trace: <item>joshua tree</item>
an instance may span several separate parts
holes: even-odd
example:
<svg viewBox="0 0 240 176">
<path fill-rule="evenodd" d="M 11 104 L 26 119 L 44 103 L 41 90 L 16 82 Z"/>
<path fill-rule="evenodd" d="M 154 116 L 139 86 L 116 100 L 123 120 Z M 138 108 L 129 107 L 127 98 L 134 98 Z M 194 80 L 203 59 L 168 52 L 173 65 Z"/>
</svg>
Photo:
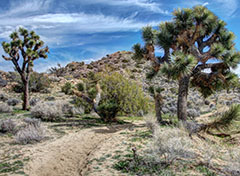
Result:
<svg viewBox="0 0 240 176">
<path fill-rule="evenodd" d="M 161 92 L 165 89 L 158 87 L 160 88 L 156 88 L 152 86 L 150 86 L 149 89 L 150 94 L 153 96 L 155 104 L 155 109 L 157 121 L 158 123 L 162 123 L 163 122 L 162 117 L 162 110 L 163 102 L 163 98 L 161 94 Z"/>
<path fill-rule="evenodd" d="M 34 65 L 33 63 L 36 59 L 41 58 L 47 58 L 47 54 L 49 51 L 48 47 L 43 47 L 44 43 L 40 38 L 38 35 L 36 35 L 34 31 L 28 32 L 29 31 L 23 28 L 19 28 L 18 32 L 14 32 L 10 35 L 11 41 L 10 43 L 4 42 L 2 42 L 2 46 L 4 50 L 9 56 L 1 56 L 7 61 L 12 61 L 15 67 L 16 71 L 20 74 L 22 82 L 24 86 L 23 106 L 23 110 L 27 110 L 29 107 L 29 83 L 30 75 L 33 70 L 32 69 Z"/>
<path fill-rule="evenodd" d="M 149 26 L 144 28 L 142 35 L 145 42 L 145 56 L 154 62 L 154 71 L 152 76 L 155 76 L 159 70 L 170 78 L 173 79 L 178 80 L 179 88 L 178 92 L 177 113 L 179 120 L 187 120 L 187 100 L 189 85 L 190 84 L 201 92 L 204 97 L 207 97 L 216 91 L 228 87 L 232 81 L 236 79 L 237 76 L 231 72 L 231 69 L 235 69 L 240 61 L 240 53 L 236 51 L 233 40 L 235 35 L 227 29 L 225 22 L 221 20 L 205 7 L 201 6 L 197 6 L 192 9 L 187 8 L 175 10 L 173 13 L 174 16 L 172 21 L 160 23 L 158 31 Z M 154 46 L 161 47 L 164 51 L 164 55 L 161 59 L 154 56 Z M 204 69 L 210 69 L 210 72 L 205 72 Z M 217 59 L 217 63 L 213 61 Z"/>
</svg>

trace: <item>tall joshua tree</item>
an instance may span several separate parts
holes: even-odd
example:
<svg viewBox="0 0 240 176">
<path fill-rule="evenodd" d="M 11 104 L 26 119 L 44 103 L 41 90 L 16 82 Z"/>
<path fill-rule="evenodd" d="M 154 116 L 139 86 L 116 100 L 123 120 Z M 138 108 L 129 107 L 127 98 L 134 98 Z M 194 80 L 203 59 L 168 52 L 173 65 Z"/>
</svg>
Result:
<svg viewBox="0 0 240 176">
<path fill-rule="evenodd" d="M 179 120 L 187 120 L 187 99 L 189 86 L 190 84 L 201 92 L 204 97 L 206 97 L 218 90 L 228 87 L 237 76 L 230 71 L 238 66 L 240 62 L 240 53 L 234 48 L 234 34 L 227 29 L 225 22 L 221 20 L 209 10 L 205 7 L 201 6 L 197 6 L 191 9 L 190 8 L 178 9 L 173 12 L 173 19 L 168 22 L 161 23 L 158 30 L 154 30 L 150 26 L 143 28 L 143 39 L 145 42 L 145 54 L 149 56 L 154 63 L 155 67 L 153 75 L 156 75 L 159 70 L 170 78 L 173 79 L 178 80 L 179 88 L 178 92 L 177 113 Z M 149 41 L 151 41 L 151 47 L 153 48 L 157 46 L 164 50 L 164 56 L 159 59 L 152 55 L 148 53 L 155 50 L 153 49 L 149 50 Z M 210 73 L 203 71 L 206 69 L 211 69 Z M 208 62 L 208 61 L 218 60 L 216 62 Z"/>
<path fill-rule="evenodd" d="M 2 46 L 5 52 L 9 56 L 1 56 L 7 61 L 11 61 L 14 65 L 16 70 L 19 74 L 21 78 L 22 82 L 24 86 L 23 106 L 22 109 L 26 111 L 29 107 L 29 83 L 30 75 L 33 70 L 32 69 L 34 65 L 33 62 L 37 59 L 42 58 L 46 59 L 47 58 L 47 54 L 49 51 L 48 47 L 43 47 L 44 43 L 40 38 L 34 31 L 28 32 L 29 31 L 23 28 L 19 28 L 19 30 L 15 32 L 14 32 L 10 35 L 11 41 L 10 43 L 4 42 L 2 42 Z"/>
</svg>

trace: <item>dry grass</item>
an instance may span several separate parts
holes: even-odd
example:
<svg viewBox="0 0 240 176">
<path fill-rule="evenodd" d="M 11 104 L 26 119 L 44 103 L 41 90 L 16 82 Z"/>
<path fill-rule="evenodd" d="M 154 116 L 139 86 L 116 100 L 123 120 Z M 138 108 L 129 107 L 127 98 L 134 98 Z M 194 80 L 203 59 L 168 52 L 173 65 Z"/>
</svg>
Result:
<svg viewBox="0 0 240 176">
<path fill-rule="evenodd" d="M 20 144 L 27 144 L 31 143 L 38 142 L 44 139 L 44 131 L 40 123 L 41 122 L 35 121 L 30 121 L 28 120 L 26 125 L 17 132 L 15 136 L 16 142 Z"/>
</svg>

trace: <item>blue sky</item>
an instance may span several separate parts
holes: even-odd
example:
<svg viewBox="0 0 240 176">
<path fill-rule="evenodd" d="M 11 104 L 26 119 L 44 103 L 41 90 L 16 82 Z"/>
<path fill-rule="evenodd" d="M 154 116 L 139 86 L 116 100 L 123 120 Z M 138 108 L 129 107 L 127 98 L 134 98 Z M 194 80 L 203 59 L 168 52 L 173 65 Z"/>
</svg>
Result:
<svg viewBox="0 0 240 176">
<path fill-rule="evenodd" d="M 172 17 L 171 12 L 178 7 L 191 7 L 197 5 L 204 5 L 214 12 L 217 16 L 226 21 L 228 25 L 228 29 L 234 32 L 236 36 L 236 46 L 240 51 L 240 40 L 239 21 L 240 13 L 238 0 L 0 0 L 0 41 L 9 41 L 9 34 L 20 26 L 36 31 L 50 48 L 49 58 L 47 60 L 41 59 L 35 62 L 35 71 L 45 71 L 49 68 L 58 64 L 65 65 L 72 61 L 83 61 L 88 62 L 99 59 L 107 54 L 122 50 L 131 50 L 132 45 L 138 42 L 142 42 L 141 37 L 141 27 L 148 25 L 156 26 L 162 21 L 170 20 Z M 7 62 L 0 58 L 0 70 L 8 71 L 13 69 L 12 63 Z M 0 53 L 2 56 L 3 52 L 1 47 Z M 240 73 L 240 67 L 236 72 Z"/>
</svg>

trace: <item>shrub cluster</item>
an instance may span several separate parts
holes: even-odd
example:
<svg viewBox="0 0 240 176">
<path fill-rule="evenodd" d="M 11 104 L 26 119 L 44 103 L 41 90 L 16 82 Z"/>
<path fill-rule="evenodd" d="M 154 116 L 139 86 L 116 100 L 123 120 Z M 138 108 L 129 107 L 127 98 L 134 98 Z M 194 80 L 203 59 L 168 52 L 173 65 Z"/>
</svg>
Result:
<svg viewBox="0 0 240 176">
<path fill-rule="evenodd" d="M 17 143 L 22 144 L 27 144 L 31 143 L 38 142 L 44 139 L 44 131 L 42 126 L 40 120 L 36 119 L 25 118 L 24 121 L 26 124 L 16 133 L 15 138 Z"/>
<path fill-rule="evenodd" d="M 50 102 L 40 102 L 35 106 L 31 109 L 31 114 L 34 118 L 38 118 L 43 120 L 46 121 L 59 121 L 63 120 L 63 117 L 66 116 L 73 116 L 77 114 L 82 114 L 83 112 L 84 111 L 80 108 L 74 107 L 75 106 L 68 104 L 70 103 L 65 103 L 58 101 L 54 102 L 48 101 Z"/>
<path fill-rule="evenodd" d="M 61 91 L 68 95 L 71 95 L 73 92 L 73 86 L 70 82 L 66 82 L 61 88 Z"/>
<path fill-rule="evenodd" d="M 13 111 L 12 107 L 7 104 L 3 103 L 0 103 L 0 113 L 8 113 Z"/>
<path fill-rule="evenodd" d="M 8 120 L 1 120 L 0 123 L 0 132 L 3 133 L 15 133 L 16 129 L 16 125 L 15 122 L 10 119 L 6 119 Z"/>
<path fill-rule="evenodd" d="M 43 92 L 48 88 L 50 87 L 51 83 L 50 79 L 45 74 L 41 73 L 34 72 L 30 75 L 29 86 L 29 90 L 32 92 Z M 13 87 L 13 91 L 15 91 L 17 93 L 22 93 L 24 89 L 23 83 L 22 83 L 21 79 L 17 79 L 17 84 Z"/>
<path fill-rule="evenodd" d="M 97 109 L 99 112 L 99 114 L 103 119 L 110 120 L 115 118 L 117 114 L 132 115 L 137 115 L 139 111 L 143 111 L 145 114 L 148 110 L 148 100 L 145 96 L 141 87 L 135 82 L 131 81 L 123 76 L 122 74 L 115 72 L 116 73 L 108 74 L 99 74 L 100 79 L 99 83 L 101 88 L 101 99 L 99 103 L 99 105 Z"/>
</svg>

